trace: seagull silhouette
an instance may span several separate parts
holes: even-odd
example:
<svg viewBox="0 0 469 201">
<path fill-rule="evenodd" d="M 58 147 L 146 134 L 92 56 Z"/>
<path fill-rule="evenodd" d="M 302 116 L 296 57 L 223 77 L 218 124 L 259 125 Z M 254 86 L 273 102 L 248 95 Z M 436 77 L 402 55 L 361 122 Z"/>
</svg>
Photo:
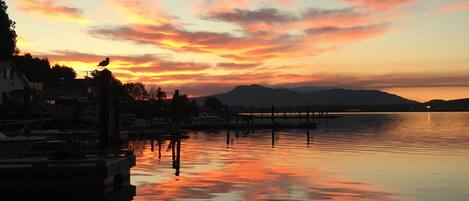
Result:
<svg viewBox="0 0 469 201">
<path fill-rule="evenodd" d="M 102 61 L 98 64 L 98 68 L 100 66 L 104 67 L 109 65 L 110 61 L 110 58 L 106 57 L 106 59 Z"/>
</svg>

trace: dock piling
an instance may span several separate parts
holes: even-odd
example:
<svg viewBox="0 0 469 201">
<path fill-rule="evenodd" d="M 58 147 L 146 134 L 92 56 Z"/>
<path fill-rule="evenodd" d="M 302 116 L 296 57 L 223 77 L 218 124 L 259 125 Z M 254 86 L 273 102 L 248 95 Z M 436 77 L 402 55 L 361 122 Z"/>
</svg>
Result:
<svg viewBox="0 0 469 201">
<path fill-rule="evenodd" d="M 101 71 L 99 76 L 100 86 L 99 101 L 100 99 L 99 106 L 99 145 L 100 149 L 104 150 L 108 148 L 108 140 L 109 118 L 109 83 L 111 79 L 112 75 L 110 71 L 106 69 L 102 71 Z"/>
</svg>

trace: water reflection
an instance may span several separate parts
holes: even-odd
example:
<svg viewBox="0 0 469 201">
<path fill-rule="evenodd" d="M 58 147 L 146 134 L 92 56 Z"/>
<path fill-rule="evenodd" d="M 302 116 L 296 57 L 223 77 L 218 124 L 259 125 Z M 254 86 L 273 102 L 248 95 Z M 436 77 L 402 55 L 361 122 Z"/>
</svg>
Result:
<svg viewBox="0 0 469 201">
<path fill-rule="evenodd" d="M 4 200 L 27 201 L 36 200 L 59 201 L 65 201 L 63 200 L 72 201 L 84 201 L 82 200 L 91 201 L 130 201 L 134 198 L 136 191 L 136 187 L 132 185 L 128 186 L 124 186 L 109 193 L 90 192 L 84 191 L 80 191 L 80 189 L 76 189 L 76 191 L 64 192 L 52 191 L 44 192 L 31 190 L 23 191 L 23 189 L 19 189 L 11 191 L 8 193 L 0 194 L 0 200 Z"/>
<path fill-rule="evenodd" d="M 417 113 L 392 113 L 388 114 L 364 114 L 348 115 L 341 119 L 331 120 L 318 130 L 302 130 L 280 131 L 271 130 L 257 131 L 220 131 L 192 133 L 189 139 L 158 142 L 158 154 L 152 141 L 135 141 L 130 144 L 137 156 L 137 166 L 132 171 L 132 183 L 138 186 L 136 200 L 146 200 L 161 199 L 169 200 L 188 199 L 241 200 L 275 199 L 282 200 L 463 200 L 469 196 L 469 172 L 469 113 L 439 113 L 435 114 Z M 181 169 L 185 174 L 180 174 Z"/>
</svg>

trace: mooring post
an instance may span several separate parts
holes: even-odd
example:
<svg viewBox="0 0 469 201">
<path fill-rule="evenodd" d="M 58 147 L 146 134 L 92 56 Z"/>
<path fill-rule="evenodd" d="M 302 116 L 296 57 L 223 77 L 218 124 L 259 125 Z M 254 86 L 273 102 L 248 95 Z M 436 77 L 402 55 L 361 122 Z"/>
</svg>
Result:
<svg viewBox="0 0 469 201">
<path fill-rule="evenodd" d="M 175 157 L 176 159 L 175 154 L 175 139 L 171 139 L 170 144 L 172 153 L 173 169 L 175 166 Z"/>
<path fill-rule="evenodd" d="M 271 107 L 271 115 L 272 127 L 274 127 L 275 121 L 275 107 L 273 104 Z"/>
<path fill-rule="evenodd" d="M 101 150 L 104 150 L 108 148 L 108 140 L 109 118 L 109 83 L 111 79 L 112 75 L 110 71 L 106 69 L 102 70 L 104 71 L 101 71 L 99 76 L 100 86 L 99 101 L 100 99 L 99 106 L 99 132 L 99 146 Z"/>
<path fill-rule="evenodd" d="M 228 129 L 227 131 L 226 144 L 229 145 L 230 143 L 230 130 Z"/>
<path fill-rule="evenodd" d="M 309 106 L 307 106 L 306 111 L 306 122 L 308 129 L 309 127 L 310 118 L 309 120 L 310 116 L 309 118 L 309 113 L 310 109 Z"/>
<path fill-rule="evenodd" d="M 178 176 L 179 176 L 180 172 L 180 161 L 181 145 L 181 140 L 182 139 L 178 138 L 177 143 L 177 148 L 176 155 L 177 153 L 176 160 L 176 165 L 175 169 L 176 169 L 175 175 Z"/>
<path fill-rule="evenodd" d="M 250 120 L 249 118 L 250 122 L 248 122 L 252 125 L 251 126 L 254 124 L 253 111 L 253 106 L 251 106 L 250 109 Z"/>
<path fill-rule="evenodd" d="M 261 113 L 260 111 L 261 114 L 260 119 L 260 123 L 263 124 L 263 122 L 264 110 L 265 109 L 261 108 Z"/>
<path fill-rule="evenodd" d="M 312 110 L 311 113 L 311 118 L 314 123 L 314 108 L 310 109 Z"/>
<path fill-rule="evenodd" d="M 284 122 L 286 125 L 287 119 L 287 114 L 286 110 L 288 109 L 284 108 Z"/>
<path fill-rule="evenodd" d="M 229 129 L 230 125 L 230 110 L 229 106 L 226 106 L 226 125 Z"/>
<path fill-rule="evenodd" d="M 307 145 L 310 145 L 310 130 L 308 126 L 307 129 Z"/>
<path fill-rule="evenodd" d="M 301 117 L 302 119 L 301 112 L 301 106 L 298 111 L 298 117 L 299 123 L 301 126 Z"/>
<path fill-rule="evenodd" d="M 161 155 L 162 145 L 162 141 L 160 136 L 157 140 L 158 144 L 158 159 L 161 160 Z"/>
<path fill-rule="evenodd" d="M 275 144 L 275 143 L 274 136 L 275 138 L 274 128 L 272 128 L 272 148 L 274 148 Z"/>
<path fill-rule="evenodd" d="M 121 140 L 120 127 L 120 120 L 119 115 L 120 117 L 119 99 L 120 98 L 116 97 L 114 99 L 114 128 L 113 143 L 115 148 L 120 149 L 121 144 Z"/>
</svg>

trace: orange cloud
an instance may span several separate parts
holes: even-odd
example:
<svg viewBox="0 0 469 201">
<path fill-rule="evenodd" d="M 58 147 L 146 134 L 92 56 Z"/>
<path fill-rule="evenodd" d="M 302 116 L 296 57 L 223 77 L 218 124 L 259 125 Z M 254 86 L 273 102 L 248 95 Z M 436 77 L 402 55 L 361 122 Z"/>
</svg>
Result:
<svg viewBox="0 0 469 201">
<path fill-rule="evenodd" d="M 343 43 L 374 36 L 380 33 L 385 33 L 387 26 L 366 25 L 362 26 L 342 28 L 328 28 L 328 31 L 324 31 L 320 34 L 307 30 L 300 34 L 294 35 L 286 33 L 278 35 L 272 35 L 268 32 L 251 34 L 239 37 L 226 33 L 202 32 L 193 32 L 189 31 L 169 25 L 159 26 L 152 26 L 132 25 L 110 28 L 106 27 L 102 28 L 97 28 L 89 32 L 93 35 L 101 38 L 110 39 L 125 40 L 145 44 L 152 44 L 160 48 L 169 49 L 174 51 L 191 52 L 198 52 L 210 54 L 241 61 L 245 61 L 258 62 L 274 58 L 285 58 L 309 56 L 315 55 L 331 47 L 329 43 L 336 45 L 339 41 Z M 307 43 L 312 41 L 321 41 L 319 44 Z"/>
<path fill-rule="evenodd" d="M 56 5 L 54 0 L 17 0 L 18 4 L 18 9 L 26 13 L 33 13 L 37 14 L 51 18 L 55 20 L 71 22 L 78 23 L 89 23 L 90 21 L 83 16 L 83 11 L 79 8 L 64 6 L 60 6 Z"/>
<path fill-rule="evenodd" d="M 109 67 L 113 74 L 124 82 L 138 80 L 148 83 L 152 83 L 162 79 L 158 78 L 160 77 L 175 75 L 191 75 L 196 74 L 200 71 L 211 68 L 211 65 L 192 62 L 180 62 L 167 60 L 153 55 L 132 55 L 128 56 L 116 55 L 100 55 L 84 53 L 72 51 L 55 51 L 48 53 L 42 53 L 42 55 L 47 57 L 52 63 L 56 63 L 64 65 L 76 66 L 77 63 L 83 63 L 90 67 L 86 70 L 91 70 L 96 69 L 97 63 L 105 57 L 111 57 L 111 63 Z"/>
<path fill-rule="evenodd" d="M 183 89 L 192 96 L 208 95 L 227 91 L 238 85 L 249 85 L 255 83 L 273 87 L 322 86 L 329 86 L 358 89 L 376 89 L 408 92 L 407 88 L 415 88 L 436 89 L 441 88 L 468 89 L 469 85 L 467 81 L 469 74 L 465 72 L 456 72 L 443 74 L 427 73 L 371 75 L 363 74 L 298 74 L 290 73 L 290 69 L 298 67 L 290 66 L 267 67 L 261 63 L 239 62 L 224 62 L 216 64 L 215 68 L 210 64 L 191 62 L 180 62 L 168 60 L 154 55 L 99 55 L 68 51 L 55 51 L 42 55 L 48 57 L 52 63 L 69 64 L 80 62 L 87 64 L 92 69 L 96 68 L 97 62 L 106 56 L 111 58 L 110 68 L 115 76 L 124 82 L 139 81 L 151 85 L 157 85 L 167 90 Z M 425 100 L 433 98 L 428 94 L 422 94 Z M 418 97 L 419 93 L 414 93 L 413 98 Z M 222 69 L 218 73 L 217 69 Z"/>
<path fill-rule="evenodd" d="M 157 5 L 155 1 L 143 0 L 108 0 L 113 7 L 132 23 L 136 24 L 157 25 L 162 25 L 167 24 L 175 22 L 170 15 L 159 9 L 159 5 Z"/>
<path fill-rule="evenodd" d="M 446 13 L 453 12 L 461 10 L 469 9 L 469 2 L 456 2 L 458 3 L 453 3 L 447 4 L 443 6 L 438 9 L 438 12 L 442 14 Z"/>
</svg>

